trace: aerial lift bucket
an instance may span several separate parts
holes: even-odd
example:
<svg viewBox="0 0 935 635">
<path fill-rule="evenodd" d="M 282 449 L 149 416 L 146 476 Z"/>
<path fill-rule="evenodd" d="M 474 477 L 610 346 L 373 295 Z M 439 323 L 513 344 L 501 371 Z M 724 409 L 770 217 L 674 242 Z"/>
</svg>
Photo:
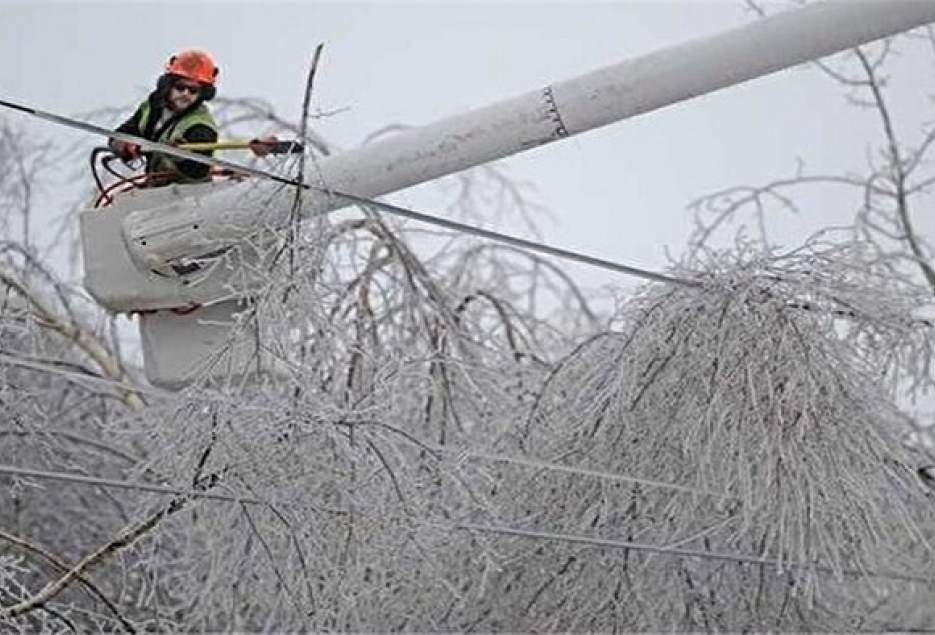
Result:
<svg viewBox="0 0 935 635">
<path fill-rule="evenodd" d="M 220 254 L 212 241 L 206 239 L 194 253 L 215 254 L 209 257 L 164 258 L 152 263 L 142 263 L 134 259 L 127 248 L 123 222 L 130 213 L 151 209 L 153 219 L 177 219 L 179 227 L 158 224 L 147 227 L 148 236 L 157 236 L 159 232 L 186 231 L 187 212 L 197 210 L 203 198 L 239 186 L 234 182 L 217 181 L 211 183 L 132 190 L 116 197 L 112 206 L 84 212 L 80 216 L 83 251 L 95 257 L 85 257 L 85 288 L 103 305 L 116 312 L 138 314 L 146 377 L 155 385 L 176 390 L 199 378 L 222 380 L 257 372 L 275 372 L 278 364 L 258 348 L 256 335 L 244 327 L 239 316 L 249 308 L 249 298 L 266 284 L 267 263 L 275 249 L 268 234 L 265 240 L 242 242 Z M 263 242 L 267 248 L 256 247 Z"/>
<path fill-rule="evenodd" d="M 139 322 L 145 373 L 151 383 L 164 388 L 179 389 L 194 381 L 206 381 L 240 384 L 245 377 L 274 374 L 280 365 L 259 347 L 255 323 L 247 318 L 252 310 L 247 301 L 229 300 L 188 310 L 162 310 L 141 314 Z"/>
</svg>

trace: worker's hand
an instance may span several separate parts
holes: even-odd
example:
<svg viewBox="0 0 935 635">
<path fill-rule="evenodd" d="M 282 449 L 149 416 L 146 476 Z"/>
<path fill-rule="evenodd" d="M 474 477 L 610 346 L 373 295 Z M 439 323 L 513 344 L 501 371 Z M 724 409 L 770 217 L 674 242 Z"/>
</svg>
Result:
<svg viewBox="0 0 935 635">
<path fill-rule="evenodd" d="M 141 149 L 139 145 L 118 140 L 113 140 L 110 145 L 115 155 L 121 159 L 125 163 L 129 163 L 141 157 Z"/>
<path fill-rule="evenodd" d="M 262 138 L 250 140 L 249 148 L 256 156 L 261 157 L 265 156 L 270 153 L 279 142 L 278 138 L 273 135 L 262 137 Z"/>
</svg>

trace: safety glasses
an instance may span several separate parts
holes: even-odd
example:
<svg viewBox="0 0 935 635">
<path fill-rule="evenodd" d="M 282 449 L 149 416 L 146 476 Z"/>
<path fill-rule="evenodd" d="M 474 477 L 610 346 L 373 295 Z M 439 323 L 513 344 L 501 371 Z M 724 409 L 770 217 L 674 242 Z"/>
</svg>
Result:
<svg viewBox="0 0 935 635">
<path fill-rule="evenodd" d="M 194 95 L 198 94 L 202 88 L 198 85 L 185 84 L 179 83 L 173 84 L 173 89 L 179 92 L 187 92 Z"/>
</svg>

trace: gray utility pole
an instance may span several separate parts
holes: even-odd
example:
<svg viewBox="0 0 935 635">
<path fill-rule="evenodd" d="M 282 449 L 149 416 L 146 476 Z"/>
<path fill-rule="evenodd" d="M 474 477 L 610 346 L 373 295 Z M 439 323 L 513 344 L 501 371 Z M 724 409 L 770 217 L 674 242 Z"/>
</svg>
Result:
<svg viewBox="0 0 935 635">
<path fill-rule="evenodd" d="M 330 189 L 369 199 L 682 101 L 935 21 L 935 0 L 854 0 L 819 2 L 718 34 L 654 52 L 393 136 L 376 143 L 320 160 L 305 178 L 321 190 L 305 192 L 301 214 L 304 218 L 347 206 L 347 201 L 321 191 Z M 205 305 L 183 316 L 166 310 L 143 315 L 141 327 L 147 374 L 155 384 L 182 386 L 227 340 L 227 329 L 219 325 L 235 311 L 252 286 L 237 263 L 257 258 L 246 245 L 265 228 L 283 227 L 290 214 L 294 192 L 277 182 L 249 180 L 143 190 L 122 196 L 112 208 L 83 212 L 81 218 L 87 288 L 105 307 L 122 312 Z M 213 256 L 216 266 L 204 268 Z"/>
</svg>

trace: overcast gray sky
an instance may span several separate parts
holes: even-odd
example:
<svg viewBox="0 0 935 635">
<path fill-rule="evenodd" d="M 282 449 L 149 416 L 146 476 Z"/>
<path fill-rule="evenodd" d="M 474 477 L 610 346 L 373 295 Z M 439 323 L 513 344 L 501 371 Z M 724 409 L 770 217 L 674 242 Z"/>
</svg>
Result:
<svg viewBox="0 0 935 635">
<path fill-rule="evenodd" d="M 262 96 L 287 116 L 299 113 L 309 58 L 318 42 L 326 48 L 316 83 L 316 105 L 323 110 L 346 109 L 316 124 L 320 133 L 343 148 L 358 144 L 370 132 L 390 123 L 423 124 L 663 47 L 754 20 L 740 0 L 712 2 L 504 3 L 280 3 L 0 2 L 0 96 L 66 115 L 145 97 L 170 53 L 188 46 L 212 51 L 221 66 L 220 91 L 227 96 Z M 694 197 L 732 185 L 753 184 L 792 174 L 798 156 L 814 171 L 854 170 L 865 165 L 869 140 L 879 140 L 877 118 L 846 105 L 843 91 L 816 71 L 799 67 L 547 146 L 503 162 L 511 174 L 537 184 L 540 202 L 548 206 L 558 220 L 542 224 L 548 242 L 641 267 L 662 268 L 665 248 L 679 254 L 692 223 L 685 206 Z M 892 85 L 902 128 L 908 133 L 928 116 L 927 91 L 914 87 L 932 77 L 931 61 L 919 47 L 901 58 Z M 790 246 L 820 225 L 847 220 L 851 212 L 829 198 L 799 219 L 776 221 L 779 234 Z M 574 269 L 588 283 L 609 278 L 582 266 Z M 935 222 L 925 228 L 935 234 Z"/>
</svg>

